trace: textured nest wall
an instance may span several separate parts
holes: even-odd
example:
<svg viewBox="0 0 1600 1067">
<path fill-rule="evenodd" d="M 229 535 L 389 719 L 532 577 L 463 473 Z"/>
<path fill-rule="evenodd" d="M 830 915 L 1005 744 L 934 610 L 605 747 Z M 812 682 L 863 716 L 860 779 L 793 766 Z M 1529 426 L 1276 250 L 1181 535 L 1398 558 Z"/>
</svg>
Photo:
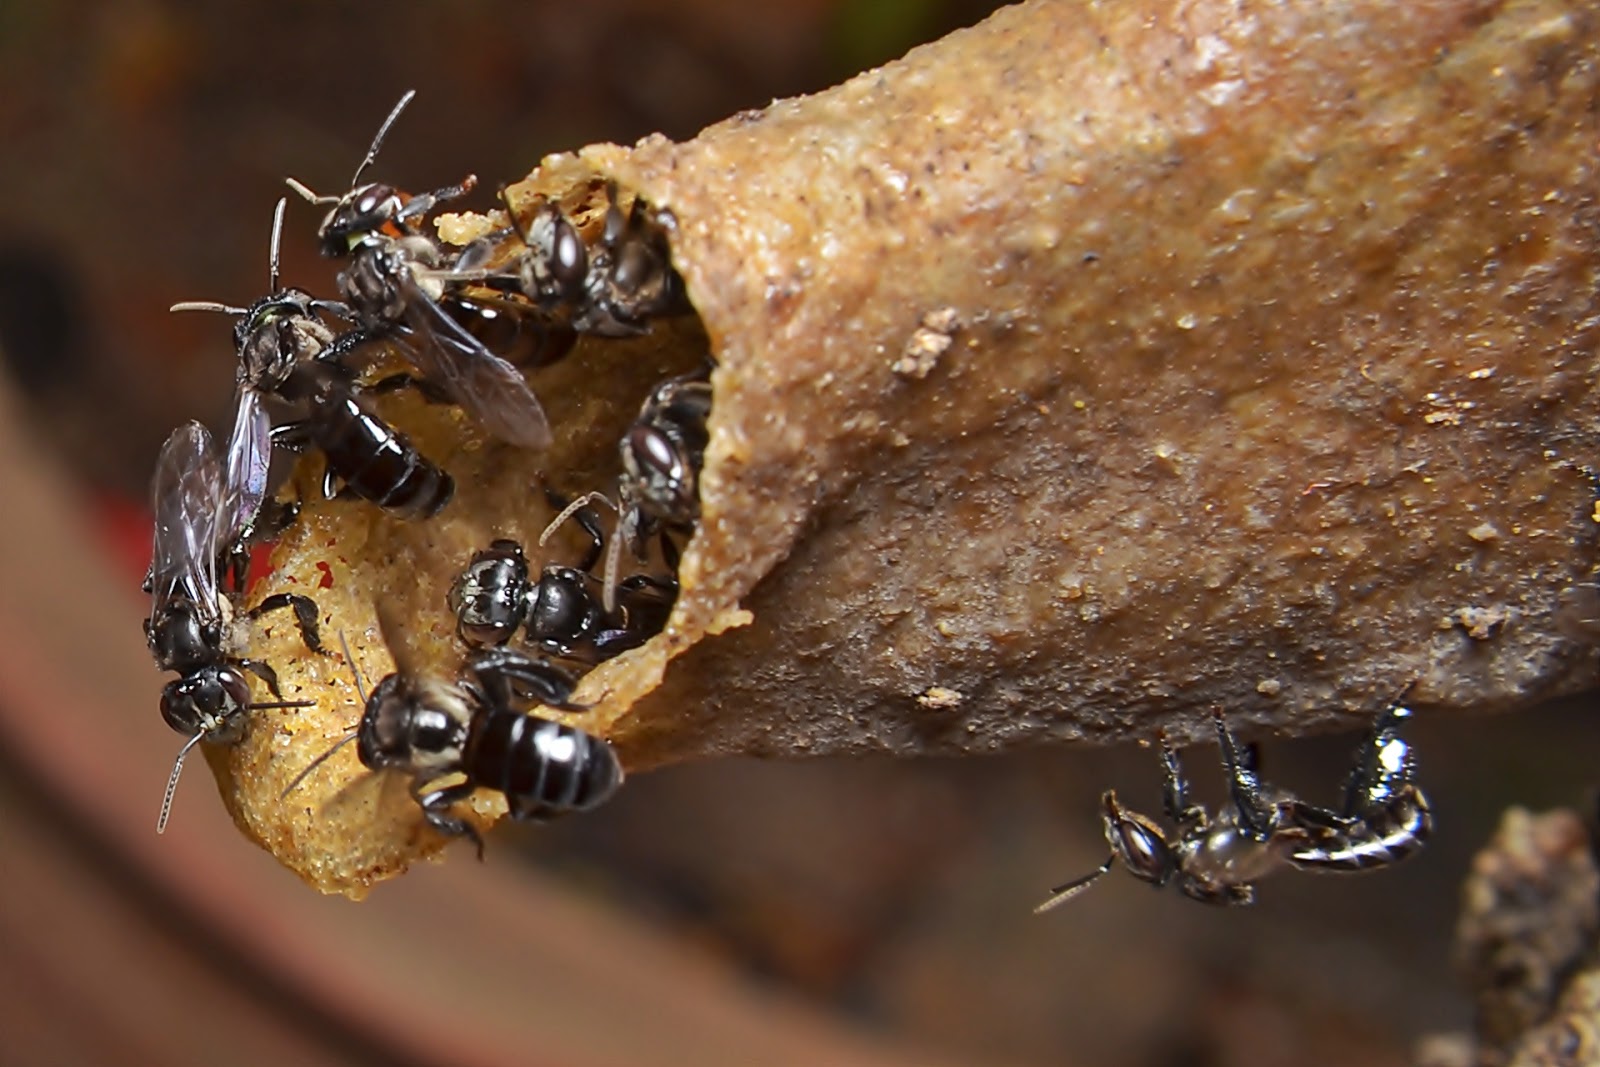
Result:
<svg viewBox="0 0 1600 1067">
<path fill-rule="evenodd" d="M 681 562 L 682 595 L 665 634 L 589 674 L 577 696 L 598 708 L 571 720 L 614 741 L 630 770 L 714 754 L 963 753 L 1039 742 L 1198 735 L 1209 707 L 1224 705 L 1235 723 L 1297 732 L 1354 722 L 1403 690 L 1424 710 L 1503 710 L 1593 684 L 1595 487 L 1587 467 L 1596 437 L 1597 13 L 1573 1 L 1287 4 L 1245 9 L 1224 2 L 1084 4 L 1035 0 L 818 95 L 735 116 L 681 145 L 657 139 L 551 157 L 509 193 L 519 213 L 550 195 L 576 210 L 602 202 L 604 179 L 672 214 L 671 249 L 698 316 L 626 342 L 587 339 L 563 362 L 530 375 L 559 437 L 549 453 L 515 452 L 488 439 L 459 411 L 390 397 L 382 410 L 458 479 L 458 499 L 433 521 L 400 524 L 361 504 L 311 502 L 256 595 L 311 590 L 369 678 L 391 669 L 373 624 L 374 596 L 402 606 L 423 660 L 451 674 L 462 659 L 444 593 L 471 553 L 501 535 L 533 547 L 550 514 L 538 478 L 570 493 L 614 487 L 618 438 L 654 382 L 716 357 L 700 526 Z M 244 745 L 207 753 L 240 826 L 316 886 L 355 893 L 440 847 L 400 787 L 367 775 L 347 750 L 284 801 L 281 788 L 360 715 L 347 667 L 301 655 L 291 628 L 278 623 L 254 646 L 315 709 L 258 713 Z M 465 241 L 490 221 L 447 216 L 441 235 Z M 471 802 L 484 823 L 504 810 L 498 794 Z M 568 563 L 577 545 L 561 538 L 548 558 Z M 320 469 L 313 459 L 297 477 L 308 493 Z"/>
</svg>

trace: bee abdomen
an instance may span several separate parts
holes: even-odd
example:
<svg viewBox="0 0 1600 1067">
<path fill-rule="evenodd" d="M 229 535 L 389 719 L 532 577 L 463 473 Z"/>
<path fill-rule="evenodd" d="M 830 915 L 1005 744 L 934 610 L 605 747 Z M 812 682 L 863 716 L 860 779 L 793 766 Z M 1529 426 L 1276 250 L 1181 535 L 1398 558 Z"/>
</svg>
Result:
<svg viewBox="0 0 1600 1067">
<path fill-rule="evenodd" d="M 1338 835 L 1338 841 L 1293 853 L 1291 862 L 1299 868 L 1341 872 L 1360 871 L 1389 865 L 1404 859 L 1421 849 L 1431 835 L 1433 818 L 1426 797 L 1414 787 L 1410 787 L 1389 808 L 1369 814 L 1354 830 Z"/>
<path fill-rule="evenodd" d="M 610 745 L 584 731 L 549 720 L 504 708 L 486 713 L 477 730 L 466 766 L 476 785 L 504 792 L 512 817 L 524 820 L 541 820 L 596 807 L 610 797 L 623 782 L 622 767 Z"/>
<path fill-rule="evenodd" d="M 356 397 L 347 393 L 332 399 L 313 414 L 317 439 L 331 469 L 353 494 L 404 518 L 428 518 L 440 511 L 453 495 L 454 485 L 452 476 L 422 455 L 407 439 L 363 407 Z"/>
</svg>

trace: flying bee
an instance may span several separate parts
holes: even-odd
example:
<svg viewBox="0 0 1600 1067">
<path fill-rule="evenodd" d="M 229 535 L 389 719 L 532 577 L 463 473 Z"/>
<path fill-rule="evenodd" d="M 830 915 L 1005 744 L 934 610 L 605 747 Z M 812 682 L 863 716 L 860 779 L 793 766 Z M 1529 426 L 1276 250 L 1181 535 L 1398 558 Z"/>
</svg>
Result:
<svg viewBox="0 0 1600 1067">
<path fill-rule="evenodd" d="M 592 251 L 568 216 L 551 200 L 541 202 L 524 228 L 503 187 L 500 192 L 514 229 L 525 248 L 510 269 L 521 293 L 545 311 L 566 310 L 574 330 L 610 337 L 636 336 L 646 331 L 651 318 L 682 314 L 691 310 L 680 274 L 672 267 L 664 213 L 651 214 L 642 198 L 636 197 L 626 215 L 619 205 L 616 184 L 607 185 L 608 204 L 602 234 Z"/>
<path fill-rule="evenodd" d="M 343 745 L 355 740 L 360 764 L 375 772 L 392 770 L 411 775 L 410 791 L 428 825 L 445 836 L 463 836 L 474 842 L 482 858 L 483 840 L 473 824 L 450 810 L 481 787 L 503 793 L 513 819 L 539 821 L 594 808 L 608 799 L 622 783 L 624 772 L 610 744 L 586 732 L 518 709 L 512 701 L 524 699 L 568 710 L 586 710 L 570 701 L 574 680 L 554 665 L 501 648 L 474 658 L 461 679 L 447 680 L 420 669 L 404 643 L 396 617 L 379 605 L 379 628 L 397 668 L 366 693 L 358 672 L 355 680 L 365 708 L 356 729 L 306 766 L 284 791 L 285 796 Z"/>
<path fill-rule="evenodd" d="M 647 559 L 650 540 L 658 539 L 669 569 L 676 572 L 677 552 L 670 534 L 692 535 L 699 519 L 699 478 L 709 440 L 708 421 L 713 403 L 708 366 L 660 383 L 643 403 L 640 414 L 620 441 L 621 475 L 616 503 L 598 492 L 585 495 L 560 512 L 541 534 L 540 545 L 545 544 L 556 529 L 588 505 L 599 502 L 618 511 L 618 526 L 607 551 L 603 582 L 603 601 L 608 612 L 616 610 L 621 547 L 627 543 L 641 562 Z"/>
<path fill-rule="evenodd" d="M 223 533 L 239 521 L 229 511 L 242 497 L 227 484 L 209 431 L 192 421 L 174 431 L 162 448 L 153 479 L 152 499 L 155 521 L 150 579 L 152 610 L 144 625 L 147 642 L 158 669 L 179 674 L 162 690 L 161 713 L 168 725 L 188 738 L 177 756 L 163 800 L 156 831 L 164 831 L 185 758 L 199 741 L 232 745 L 243 735 L 246 713 L 255 709 L 309 706 L 312 701 L 283 701 L 274 670 L 264 662 L 237 655 L 233 604 L 218 585 L 217 564 Z M 307 597 L 285 593 L 268 597 L 242 617 L 250 621 L 285 607 L 292 610 L 303 641 L 313 652 L 323 652 L 318 636 L 316 604 Z M 276 699 L 270 702 L 253 701 L 245 670 L 260 676 Z"/>
<path fill-rule="evenodd" d="M 293 190 L 312 204 L 332 206 L 318 229 L 323 254 L 350 261 L 337 280 L 354 322 L 371 337 L 385 339 L 401 349 L 421 374 L 477 419 L 493 435 L 517 447 L 544 449 L 552 442 L 544 410 L 517 369 L 494 353 L 450 312 L 447 305 L 467 299 L 458 292 L 454 274 L 462 265 L 452 260 L 438 240 L 419 231 L 422 221 L 439 205 L 464 196 L 477 182 L 471 175 L 457 185 L 414 196 L 382 183 L 359 184 L 363 173 L 373 163 L 391 126 L 414 96 L 415 90 L 407 92 L 383 122 L 351 181 L 351 188 L 341 196 L 320 196 L 295 179 L 286 180 Z"/>
<path fill-rule="evenodd" d="M 1260 782 L 1253 748 L 1239 746 L 1218 710 L 1215 721 L 1232 803 L 1213 820 L 1202 806 L 1191 804 L 1177 754 L 1162 734 L 1159 739 L 1164 774 L 1163 809 L 1178 829 L 1169 835 L 1153 820 L 1120 804 L 1113 790 L 1102 796 L 1102 818 L 1111 856 L 1093 872 L 1057 887 L 1035 911 L 1046 911 L 1072 898 L 1120 862 L 1135 876 L 1158 887 L 1175 883 L 1191 899 L 1219 905 L 1245 905 L 1254 902 L 1254 881 L 1287 867 L 1323 872 L 1361 871 L 1393 864 L 1419 851 L 1431 833 L 1432 817 L 1426 797 L 1411 780 L 1415 764 L 1408 744 L 1397 736 L 1400 726 L 1412 715 L 1409 709 L 1395 704 L 1382 712 L 1358 749 L 1339 811 L 1309 805 L 1288 792 Z"/>
</svg>

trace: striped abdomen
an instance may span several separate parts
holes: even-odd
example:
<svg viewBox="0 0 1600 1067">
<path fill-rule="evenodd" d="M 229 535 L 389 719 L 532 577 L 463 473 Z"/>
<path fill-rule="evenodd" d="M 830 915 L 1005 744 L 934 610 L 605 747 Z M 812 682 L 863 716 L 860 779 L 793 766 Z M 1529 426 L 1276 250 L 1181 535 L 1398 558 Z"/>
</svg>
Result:
<svg viewBox="0 0 1600 1067">
<path fill-rule="evenodd" d="M 1317 845 L 1294 852 L 1289 861 L 1298 868 L 1328 871 L 1359 871 L 1390 865 L 1406 858 L 1421 848 L 1431 834 L 1432 826 L 1431 812 L 1426 798 L 1420 790 L 1408 785 L 1395 794 L 1384 807 L 1369 812 L 1347 829 L 1329 832 Z"/>
<path fill-rule="evenodd" d="M 475 721 L 463 768 L 475 785 L 504 792 L 512 816 L 518 819 L 541 820 L 598 806 L 614 793 L 623 780 L 623 770 L 610 744 L 579 729 L 506 708 L 491 708 L 481 711 Z"/>
<path fill-rule="evenodd" d="M 314 443 L 323 452 L 330 472 L 353 494 L 404 518 L 427 518 L 437 513 L 452 497 L 455 483 L 449 474 L 421 454 L 409 440 L 365 408 L 350 390 L 337 390 L 314 398 L 309 422 Z"/>
</svg>

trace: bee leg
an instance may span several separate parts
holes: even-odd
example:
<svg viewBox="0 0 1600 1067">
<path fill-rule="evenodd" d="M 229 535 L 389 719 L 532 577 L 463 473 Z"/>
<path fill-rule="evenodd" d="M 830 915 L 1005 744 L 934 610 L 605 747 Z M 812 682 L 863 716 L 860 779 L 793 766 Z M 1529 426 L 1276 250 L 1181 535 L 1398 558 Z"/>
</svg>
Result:
<svg viewBox="0 0 1600 1067">
<path fill-rule="evenodd" d="M 1188 791 L 1188 784 L 1182 769 L 1179 755 L 1164 730 L 1157 732 L 1157 741 L 1163 772 L 1163 808 L 1167 816 L 1183 830 L 1202 825 L 1206 822 L 1204 809 L 1191 803 Z"/>
<path fill-rule="evenodd" d="M 275 699 L 281 700 L 282 696 L 276 671 L 266 662 L 253 659 L 246 658 L 236 660 L 237 665 L 254 673 L 265 683 Z"/>
<path fill-rule="evenodd" d="M 1247 751 L 1241 755 L 1241 748 L 1226 723 L 1220 708 L 1213 712 L 1230 792 L 1237 814 L 1240 827 L 1248 836 L 1257 841 L 1267 841 L 1274 830 L 1274 810 L 1261 798 L 1261 784 L 1255 768 L 1255 759 Z"/>
<path fill-rule="evenodd" d="M 530 657 L 514 649 L 499 647 L 478 652 L 469 662 L 468 669 L 482 690 L 492 702 L 505 706 L 526 703 L 538 704 L 570 711 L 587 711 L 590 706 L 571 702 L 570 696 L 577 683 L 568 672 L 544 659 Z"/>
<path fill-rule="evenodd" d="M 301 509 L 300 500 L 280 501 L 273 498 L 264 502 L 249 534 L 249 538 L 252 543 L 276 540 L 298 517 Z"/>
<path fill-rule="evenodd" d="M 269 432 L 270 439 L 274 447 L 280 447 L 296 452 L 302 452 L 311 445 L 309 420 L 297 420 L 273 426 Z"/>
<path fill-rule="evenodd" d="M 1342 813 L 1348 818 L 1358 818 L 1368 812 L 1381 809 L 1411 781 L 1414 764 L 1408 745 L 1398 737 L 1398 730 L 1412 715 L 1411 709 L 1395 704 L 1385 709 L 1377 718 L 1356 753 L 1354 765 L 1345 785 Z"/>
<path fill-rule="evenodd" d="M 477 176 L 469 174 L 459 184 L 412 196 L 395 216 L 396 221 L 409 223 L 413 219 L 419 219 L 424 217 L 440 205 L 464 197 L 477 185 Z"/>
<path fill-rule="evenodd" d="M 246 618 L 253 621 L 268 613 L 288 608 L 293 610 L 297 628 L 306 647 L 313 652 L 323 655 L 331 655 L 330 651 L 321 643 L 318 622 L 318 608 L 314 600 L 304 595 L 288 593 L 279 593 L 268 597 L 246 614 Z"/>
<path fill-rule="evenodd" d="M 454 402 L 452 396 L 441 386 L 422 377 L 407 373 L 398 373 L 378 380 L 370 385 L 363 387 L 362 392 L 383 395 L 398 392 L 405 389 L 414 389 L 427 403 L 446 404 Z"/>
<path fill-rule="evenodd" d="M 450 809 L 456 802 L 467 799 L 476 789 L 470 782 L 461 782 L 450 786 L 424 792 L 414 785 L 412 791 L 413 796 L 423 811 L 425 820 L 434 830 L 448 837 L 465 837 L 475 844 L 480 862 L 484 855 L 484 842 L 476 827 L 463 818 L 450 814 Z"/>
<path fill-rule="evenodd" d="M 254 546 L 275 540 L 298 518 L 301 506 L 299 501 L 282 501 L 268 498 L 261 506 L 255 519 L 226 550 L 227 558 L 223 578 L 236 593 L 246 593 Z"/>
</svg>

